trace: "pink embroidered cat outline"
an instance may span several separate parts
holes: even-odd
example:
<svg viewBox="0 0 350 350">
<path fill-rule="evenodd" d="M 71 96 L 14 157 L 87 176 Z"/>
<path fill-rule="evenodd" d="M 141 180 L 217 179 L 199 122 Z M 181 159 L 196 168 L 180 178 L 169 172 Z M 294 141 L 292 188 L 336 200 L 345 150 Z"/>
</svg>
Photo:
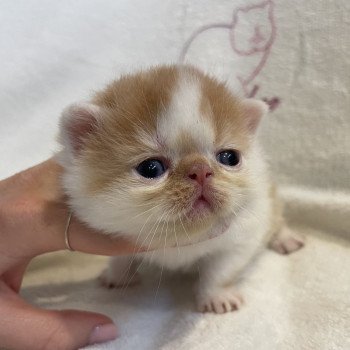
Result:
<svg viewBox="0 0 350 350">
<path fill-rule="evenodd" d="M 196 38 L 202 33 L 210 29 L 219 28 L 228 29 L 231 48 L 237 55 L 248 58 L 254 58 L 258 61 L 252 65 L 252 69 L 245 75 L 237 75 L 237 78 L 240 83 L 244 93 L 248 97 L 255 97 L 260 87 L 255 83 L 251 89 L 249 86 L 260 73 L 266 63 L 271 51 L 276 35 L 277 30 L 274 17 L 274 4 L 273 0 L 267 0 L 260 3 L 247 5 L 236 8 L 233 13 L 233 18 L 231 23 L 215 23 L 203 26 L 194 31 L 190 37 L 185 43 L 180 55 L 180 62 L 184 61 L 190 47 Z M 264 26 L 260 23 L 256 23 L 252 26 L 252 21 L 247 21 L 241 20 L 247 17 L 252 17 L 262 11 L 266 11 L 266 15 L 268 26 Z M 269 104 L 271 110 L 275 110 L 281 101 L 278 97 L 263 98 L 263 100 Z"/>
</svg>

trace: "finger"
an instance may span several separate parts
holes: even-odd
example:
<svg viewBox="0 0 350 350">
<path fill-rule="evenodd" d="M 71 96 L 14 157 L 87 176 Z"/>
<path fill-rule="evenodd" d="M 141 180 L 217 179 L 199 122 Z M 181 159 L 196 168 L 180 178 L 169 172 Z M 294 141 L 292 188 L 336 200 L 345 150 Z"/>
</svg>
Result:
<svg viewBox="0 0 350 350">
<path fill-rule="evenodd" d="M 146 249 L 140 246 L 136 246 L 129 241 L 127 239 L 110 235 L 87 228 L 87 226 L 83 224 L 73 217 L 68 231 L 70 244 L 74 250 L 78 250 L 82 252 L 103 255 L 110 255 L 110 256 L 127 254 L 145 251 Z"/>
<path fill-rule="evenodd" d="M 22 283 L 23 277 L 23 275 L 29 263 L 29 260 L 28 260 L 24 262 L 7 271 L 3 274 L 2 279 L 5 283 L 7 285 L 15 292 L 18 293 L 20 289 Z"/>
<path fill-rule="evenodd" d="M 31 306 L 27 304 L 14 293 L 2 285 L 0 288 L 0 313 L 7 316 L 0 318 L 0 348 L 23 349 L 31 350 L 46 349 L 62 349 L 66 350 L 73 349 L 77 349 L 89 345 L 103 342 L 115 339 L 117 336 L 117 332 L 116 328 L 110 319 L 105 316 L 89 312 L 69 310 L 62 311 L 42 310 Z"/>
<path fill-rule="evenodd" d="M 118 237 L 94 230 L 90 228 L 85 224 L 80 221 L 73 215 L 68 228 L 68 234 L 70 246 L 75 250 L 87 253 L 110 256 L 142 252 L 147 250 L 143 247 L 136 246 L 125 238 Z M 38 239 L 35 248 L 37 251 L 34 255 L 51 251 L 66 249 L 65 240 L 65 231 L 68 218 L 68 209 L 63 205 L 54 204 L 46 206 L 45 215 L 39 218 L 41 220 L 40 227 L 43 228 L 39 231 L 45 233 L 40 241 Z"/>
<path fill-rule="evenodd" d="M 12 195 L 12 205 L 6 204 L 6 212 L 0 222 L 7 223 L 7 230 L 1 230 L 2 237 L 8 232 L 5 241 L 11 243 L 12 255 L 29 258 L 46 252 L 65 249 L 64 233 L 68 217 L 68 209 L 64 200 L 59 181 L 62 168 L 51 159 L 1 182 L 0 188 L 13 188 L 20 194 L 16 196 Z M 84 252 L 105 255 L 129 254 L 140 250 L 126 240 L 113 237 L 90 229 L 73 217 L 69 230 L 70 240 L 74 249 Z M 2 191 L 0 199 L 4 197 Z M 11 233 L 16 231 L 16 235 Z"/>
</svg>

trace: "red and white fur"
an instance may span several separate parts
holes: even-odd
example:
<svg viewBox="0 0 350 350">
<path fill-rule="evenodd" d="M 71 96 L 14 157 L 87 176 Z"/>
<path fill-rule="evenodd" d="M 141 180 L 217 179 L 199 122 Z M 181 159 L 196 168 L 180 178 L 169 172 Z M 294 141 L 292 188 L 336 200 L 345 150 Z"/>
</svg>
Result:
<svg viewBox="0 0 350 350">
<path fill-rule="evenodd" d="M 239 309 L 243 300 L 235 288 L 235 280 L 261 248 L 268 245 L 281 253 L 290 253 L 304 245 L 301 239 L 288 233 L 284 225 L 280 207 L 269 179 L 263 155 L 255 138 L 260 119 L 269 111 L 265 103 L 257 100 L 237 98 L 221 83 L 190 66 L 175 65 L 154 68 L 132 75 L 125 76 L 111 84 L 88 102 L 75 104 L 67 108 L 62 115 L 60 140 L 63 147 L 58 159 L 65 169 L 62 181 L 72 209 L 78 217 L 92 227 L 111 235 L 121 235 L 151 251 L 139 254 L 135 261 L 131 256 L 113 258 L 101 277 L 105 284 L 117 286 L 132 282 L 137 263 L 143 259 L 171 270 L 186 270 L 198 265 L 201 275 L 196 288 L 197 310 L 220 313 Z M 158 178 L 146 179 L 135 170 L 142 161 L 150 158 L 160 159 L 168 166 L 165 174 Z M 239 151 L 240 161 L 237 166 L 231 167 L 218 163 L 217 153 L 226 149 Z"/>
</svg>

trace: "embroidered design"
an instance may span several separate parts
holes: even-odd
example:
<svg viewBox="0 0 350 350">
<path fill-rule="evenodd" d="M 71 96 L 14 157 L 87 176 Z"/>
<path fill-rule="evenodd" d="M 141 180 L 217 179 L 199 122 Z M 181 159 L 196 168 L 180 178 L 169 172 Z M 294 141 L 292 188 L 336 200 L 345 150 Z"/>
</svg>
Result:
<svg viewBox="0 0 350 350">
<path fill-rule="evenodd" d="M 255 59 L 251 69 L 244 75 L 237 75 L 236 77 L 239 82 L 246 97 L 255 97 L 261 87 L 255 83 L 252 87 L 253 81 L 257 78 L 265 65 L 271 52 L 272 47 L 276 37 L 277 30 L 274 15 L 274 0 L 266 0 L 260 3 L 247 5 L 236 8 L 233 13 L 233 18 L 231 23 L 214 23 L 203 26 L 194 31 L 184 45 L 179 58 L 180 62 L 184 62 L 187 54 L 193 42 L 203 33 L 211 29 L 215 29 L 220 28 L 229 30 L 229 37 L 231 48 L 238 56 Z M 280 99 L 277 97 L 266 98 L 262 98 L 270 107 L 271 111 L 275 110 L 280 103 Z M 266 11 L 266 23 L 261 23 L 261 17 L 258 23 L 252 23 L 252 18 L 254 21 L 254 15 L 258 15 L 262 11 Z M 249 19 L 245 20 L 246 16 Z"/>
</svg>

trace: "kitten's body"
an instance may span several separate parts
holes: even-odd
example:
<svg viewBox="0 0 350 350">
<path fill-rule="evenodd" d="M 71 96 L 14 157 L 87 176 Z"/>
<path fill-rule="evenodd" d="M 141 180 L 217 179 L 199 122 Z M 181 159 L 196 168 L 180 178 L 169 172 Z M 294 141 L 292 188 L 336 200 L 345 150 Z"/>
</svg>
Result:
<svg viewBox="0 0 350 350">
<path fill-rule="evenodd" d="M 65 147 L 60 158 L 65 170 L 63 184 L 75 213 L 91 226 L 111 234 L 119 232 L 138 244 L 153 250 L 139 255 L 142 258 L 172 270 L 192 268 L 195 264 L 200 266 L 201 276 L 197 289 L 198 308 L 203 311 L 226 312 L 238 308 L 242 301 L 234 288 L 234 280 L 256 253 L 274 237 L 273 247 L 281 252 L 288 252 L 301 248 L 301 241 L 282 232 L 283 220 L 265 168 L 265 163 L 254 136 L 261 116 L 267 111 L 263 102 L 237 99 L 221 84 L 193 68 L 184 65 L 158 68 L 126 77 L 113 83 L 93 99 L 92 104 L 74 105 L 63 113 L 61 141 Z M 116 257 L 102 276 L 107 285 L 121 285 L 131 281 L 135 265 L 131 257 Z M 146 161 L 146 165 L 159 166 L 162 174 L 149 178 L 138 168 Z"/>
</svg>

